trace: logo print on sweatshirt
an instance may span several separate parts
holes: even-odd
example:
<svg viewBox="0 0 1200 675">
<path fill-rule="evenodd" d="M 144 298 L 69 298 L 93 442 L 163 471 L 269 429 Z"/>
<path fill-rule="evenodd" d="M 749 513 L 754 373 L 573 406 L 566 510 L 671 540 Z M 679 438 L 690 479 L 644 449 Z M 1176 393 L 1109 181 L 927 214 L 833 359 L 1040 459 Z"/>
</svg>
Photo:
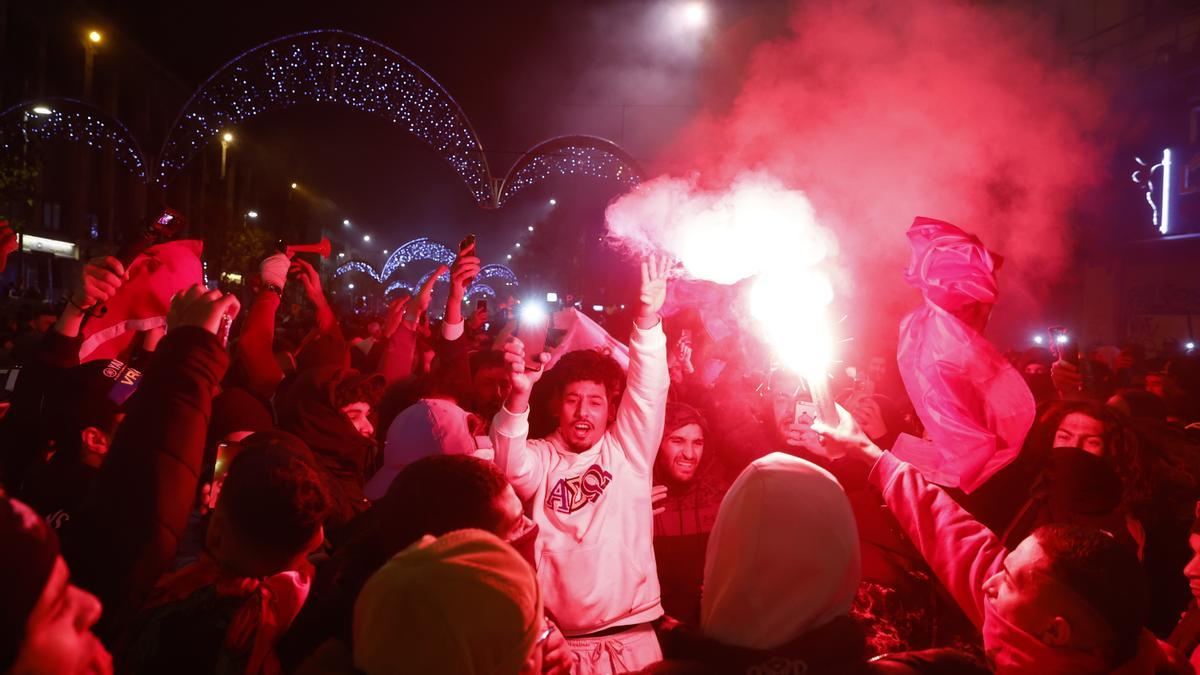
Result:
<svg viewBox="0 0 1200 675">
<path fill-rule="evenodd" d="M 597 464 L 587 469 L 582 475 L 572 478 L 560 479 L 548 493 L 546 499 L 546 506 L 565 514 L 573 513 L 594 502 L 599 498 L 612 479 L 612 475 Z"/>
</svg>

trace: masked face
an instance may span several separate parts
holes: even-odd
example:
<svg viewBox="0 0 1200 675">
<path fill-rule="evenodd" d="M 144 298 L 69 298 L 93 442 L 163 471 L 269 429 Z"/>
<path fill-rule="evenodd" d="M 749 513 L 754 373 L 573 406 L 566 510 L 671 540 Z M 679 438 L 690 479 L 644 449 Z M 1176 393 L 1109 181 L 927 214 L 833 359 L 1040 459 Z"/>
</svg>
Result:
<svg viewBox="0 0 1200 675">
<path fill-rule="evenodd" d="M 667 433 L 663 438 L 656 461 L 658 475 L 672 482 L 681 484 L 690 482 L 695 476 L 704 452 L 704 430 L 697 424 L 689 424 Z"/>
<path fill-rule="evenodd" d="M 1083 413 L 1071 413 L 1061 421 L 1056 431 L 1053 443 L 1053 447 L 1069 447 L 1078 448 L 1099 457 L 1104 457 L 1106 453 L 1103 423 L 1099 420 Z"/>
<path fill-rule="evenodd" d="M 586 380 L 569 383 L 564 389 L 558 408 L 559 432 L 569 449 L 575 452 L 583 452 L 595 446 L 606 432 L 609 416 L 609 408 L 607 391 L 601 383 Z"/>
</svg>

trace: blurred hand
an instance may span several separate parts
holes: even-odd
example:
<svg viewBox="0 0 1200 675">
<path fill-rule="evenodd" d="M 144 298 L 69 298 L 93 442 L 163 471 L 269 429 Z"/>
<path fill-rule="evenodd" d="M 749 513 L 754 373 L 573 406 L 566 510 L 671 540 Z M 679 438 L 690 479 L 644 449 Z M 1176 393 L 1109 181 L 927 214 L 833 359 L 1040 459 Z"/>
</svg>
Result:
<svg viewBox="0 0 1200 675">
<path fill-rule="evenodd" d="M 551 632 L 542 646 L 542 675 L 570 675 L 573 660 L 572 654 L 561 631 L 547 619 L 547 623 L 551 626 Z"/>
<path fill-rule="evenodd" d="M 481 265 L 480 259 L 474 255 L 474 244 L 456 258 L 450 270 L 451 276 L 451 282 L 450 293 L 452 297 L 457 297 L 460 301 L 472 281 L 479 273 Z"/>
<path fill-rule="evenodd" d="M 799 447 L 818 455 L 825 455 L 824 450 L 821 445 L 819 436 L 805 420 L 799 423 L 793 422 L 786 427 L 784 435 L 785 444 L 791 447 Z"/>
<path fill-rule="evenodd" d="M 824 437 L 825 454 L 829 456 L 839 456 L 843 455 L 872 465 L 882 456 L 882 451 L 871 441 L 854 420 L 853 416 L 838 404 L 837 408 L 839 419 L 837 427 L 831 427 L 818 420 L 813 422 L 813 430 Z"/>
<path fill-rule="evenodd" d="M 259 267 L 260 276 L 265 284 L 273 285 L 282 290 L 286 283 L 287 275 L 292 264 L 291 260 L 283 253 L 276 253 L 262 260 Z"/>
<path fill-rule="evenodd" d="M 235 318 L 240 310 L 240 303 L 233 294 L 225 295 L 219 290 L 210 291 L 200 284 L 195 284 L 189 288 L 179 292 L 172 299 L 167 318 L 168 332 L 183 326 L 195 326 L 200 327 L 215 335 L 219 336 L 223 319 L 228 316 L 230 321 Z"/>
<path fill-rule="evenodd" d="M 1062 396 L 1077 395 L 1082 388 L 1083 379 L 1078 366 L 1064 360 L 1059 360 L 1051 365 L 1051 377 L 1056 389 Z"/>
<path fill-rule="evenodd" d="M 436 270 L 430 274 L 415 296 L 408 302 L 405 312 L 405 319 L 410 325 L 415 326 L 420 317 L 427 311 L 431 301 L 433 289 L 438 280 L 447 270 L 447 266 L 443 264 L 438 266 Z"/>
<path fill-rule="evenodd" d="M 121 262 L 112 256 L 90 260 L 83 269 L 82 284 L 72 295 L 71 300 L 73 304 L 79 307 L 89 309 L 98 304 L 106 302 L 114 297 L 127 278 L 127 272 Z"/>
<path fill-rule="evenodd" d="M 382 333 L 384 338 L 390 338 L 398 329 L 404 317 L 406 306 L 412 297 L 408 295 L 404 295 L 392 301 L 389 305 L 387 314 Z"/>
<path fill-rule="evenodd" d="M 656 516 L 665 512 L 665 507 L 659 505 L 668 496 L 668 486 L 656 485 L 652 487 L 651 497 L 652 513 Z"/>
<path fill-rule="evenodd" d="M 641 284 L 639 292 L 638 308 L 635 314 L 635 321 L 639 328 L 647 329 L 658 323 L 659 319 L 658 314 L 665 302 L 668 278 L 671 264 L 668 258 L 651 255 L 641 263 Z"/>
<path fill-rule="evenodd" d="M 0 221 L 0 272 L 4 272 L 8 256 L 17 250 L 18 246 L 18 239 L 15 231 L 7 221 Z"/>
<path fill-rule="evenodd" d="M 467 322 L 467 326 L 473 330 L 477 331 L 481 329 L 484 324 L 488 322 L 489 315 L 487 308 L 481 307 L 474 310 Z"/>
<path fill-rule="evenodd" d="M 157 346 L 166 332 L 166 327 L 161 326 L 143 331 L 142 350 L 149 352 L 156 352 Z"/>
<path fill-rule="evenodd" d="M 290 273 L 300 281 L 310 302 L 319 307 L 327 304 L 322 288 L 319 275 L 310 263 L 302 259 L 296 258 L 291 261 Z"/>
<path fill-rule="evenodd" d="M 550 357 L 549 353 L 542 352 L 534 362 L 539 366 L 532 369 L 527 369 L 527 357 L 524 344 L 519 338 L 509 337 L 503 347 L 505 363 L 509 370 L 509 377 L 512 388 L 510 394 L 510 400 L 515 395 L 524 398 L 526 403 L 533 386 L 542 376 L 544 372 L 544 364 L 548 362 Z M 522 412 L 525 410 L 514 410 L 510 408 L 510 412 Z"/>
<path fill-rule="evenodd" d="M 877 401 L 871 398 L 860 398 L 852 405 L 845 406 L 850 410 L 853 417 L 869 438 L 877 439 L 886 435 L 888 431 L 887 426 L 883 419 L 881 410 Z"/>
</svg>

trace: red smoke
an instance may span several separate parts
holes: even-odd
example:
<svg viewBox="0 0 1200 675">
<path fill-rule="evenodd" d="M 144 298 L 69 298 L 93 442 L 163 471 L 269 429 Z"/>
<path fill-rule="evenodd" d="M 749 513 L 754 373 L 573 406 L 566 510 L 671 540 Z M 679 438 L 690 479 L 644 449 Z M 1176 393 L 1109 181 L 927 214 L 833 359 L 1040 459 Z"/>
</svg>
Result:
<svg viewBox="0 0 1200 675">
<path fill-rule="evenodd" d="M 793 11 L 787 36 L 758 46 L 744 75 L 744 83 L 730 107 L 698 118 L 665 155 L 660 169 L 675 176 L 699 172 L 702 185 L 721 189 L 747 170 L 769 174 L 811 199 L 819 223 L 835 230 L 843 276 L 836 290 L 840 309 L 849 314 L 855 330 L 877 336 L 882 344 L 894 338 L 898 318 L 920 301 L 901 281 L 909 250 L 904 233 L 915 215 L 945 219 L 979 235 L 989 247 L 1003 256 L 1001 307 L 1027 307 L 1042 287 L 1060 274 L 1071 251 L 1071 206 L 1103 177 L 1106 149 L 1098 140 L 1106 124 L 1107 93 L 1089 74 L 1062 61 L 1048 30 L 1032 17 L 1007 9 L 943 0 L 850 0 L 806 3 Z"/>
</svg>

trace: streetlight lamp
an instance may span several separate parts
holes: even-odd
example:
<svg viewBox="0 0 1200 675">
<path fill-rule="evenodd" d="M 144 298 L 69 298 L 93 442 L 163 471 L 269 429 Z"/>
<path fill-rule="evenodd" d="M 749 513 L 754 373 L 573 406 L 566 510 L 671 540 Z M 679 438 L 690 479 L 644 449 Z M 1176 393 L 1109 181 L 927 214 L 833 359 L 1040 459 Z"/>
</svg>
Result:
<svg viewBox="0 0 1200 675">
<path fill-rule="evenodd" d="M 343 221 L 343 225 L 346 227 L 350 227 L 352 225 L 351 224 L 349 219 L 344 219 Z"/>
<path fill-rule="evenodd" d="M 364 235 L 363 237 L 363 241 L 367 243 L 369 243 L 371 238 L 370 239 L 370 235 Z"/>
<path fill-rule="evenodd" d="M 259 215 L 257 211 L 251 210 L 246 213 L 248 218 L 253 219 L 257 219 Z"/>
<path fill-rule="evenodd" d="M 296 182 L 292 182 L 290 185 L 291 189 L 294 190 L 298 188 L 298 184 Z"/>
<path fill-rule="evenodd" d="M 84 43 L 85 53 L 83 98 L 90 101 L 93 81 L 94 57 L 96 52 L 103 39 L 103 35 L 98 30 L 92 30 L 87 33 Z"/>
<path fill-rule="evenodd" d="M 228 131 L 224 131 L 221 136 L 221 152 L 220 175 L 220 179 L 224 180 L 226 173 L 227 150 L 229 146 L 234 140 L 234 135 Z"/>
</svg>

